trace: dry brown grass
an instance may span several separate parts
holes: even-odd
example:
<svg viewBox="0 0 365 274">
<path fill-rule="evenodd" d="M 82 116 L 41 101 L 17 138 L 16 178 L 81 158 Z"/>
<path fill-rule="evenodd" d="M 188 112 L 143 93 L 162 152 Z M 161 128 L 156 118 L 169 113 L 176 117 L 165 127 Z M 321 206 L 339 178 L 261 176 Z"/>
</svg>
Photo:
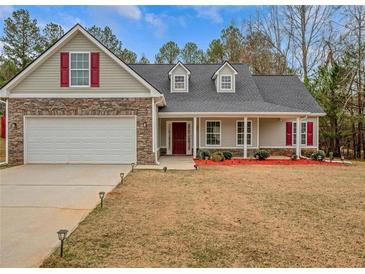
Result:
<svg viewBox="0 0 365 274">
<path fill-rule="evenodd" d="M 60 259 L 58 250 L 44 262 L 43 267 L 365 267 L 365 162 L 348 167 L 320 166 L 243 166 L 205 167 L 197 171 L 136 171 L 128 176 L 126 184 L 118 187 L 108 196 L 103 210 L 95 209 L 66 241 L 65 258 Z"/>
</svg>

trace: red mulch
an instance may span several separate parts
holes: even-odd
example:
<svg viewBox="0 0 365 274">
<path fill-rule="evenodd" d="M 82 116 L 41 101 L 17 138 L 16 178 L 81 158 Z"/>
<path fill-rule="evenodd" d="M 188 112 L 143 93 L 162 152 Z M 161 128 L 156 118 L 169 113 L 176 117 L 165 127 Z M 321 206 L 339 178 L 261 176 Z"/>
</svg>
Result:
<svg viewBox="0 0 365 274">
<path fill-rule="evenodd" d="M 229 165 L 243 165 L 247 164 L 252 165 L 329 165 L 342 166 L 343 164 L 341 163 L 318 161 L 307 159 L 294 160 L 288 159 L 268 159 L 264 160 L 248 159 L 242 159 L 236 158 L 238 159 L 225 160 L 221 162 L 215 162 L 211 160 L 204 160 L 194 159 L 195 163 L 198 165 L 222 165 L 220 166 Z"/>
</svg>

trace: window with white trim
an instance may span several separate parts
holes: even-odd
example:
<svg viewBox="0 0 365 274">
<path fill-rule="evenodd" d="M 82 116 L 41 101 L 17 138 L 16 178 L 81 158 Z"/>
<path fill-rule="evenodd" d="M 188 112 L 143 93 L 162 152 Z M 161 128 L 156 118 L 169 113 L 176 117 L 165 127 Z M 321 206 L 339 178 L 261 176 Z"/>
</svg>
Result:
<svg viewBox="0 0 365 274">
<path fill-rule="evenodd" d="M 244 145 L 244 121 L 237 121 L 236 125 L 237 143 L 238 146 Z M 252 121 L 247 121 L 247 145 L 252 145 Z"/>
<path fill-rule="evenodd" d="M 232 75 L 221 75 L 221 77 L 220 86 L 221 90 L 232 90 Z"/>
<path fill-rule="evenodd" d="M 70 68 L 71 86 L 76 87 L 88 87 L 90 84 L 90 54 L 88 53 L 70 53 Z"/>
<path fill-rule="evenodd" d="M 305 122 L 301 122 L 301 131 L 300 135 L 301 145 L 306 145 L 307 141 L 307 123 Z M 296 122 L 293 122 L 292 132 L 292 136 L 293 140 L 292 141 L 293 145 L 296 145 L 297 131 L 297 126 Z"/>
<path fill-rule="evenodd" d="M 221 122 L 219 121 L 206 121 L 206 145 L 213 146 L 219 146 L 221 142 Z"/>
<path fill-rule="evenodd" d="M 185 79 L 186 79 L 185 75 L 175 75 L 174 78 L 174 89 L 177 90 L 185 90 L 185 83 L 186 83 Z"/>
</svg>

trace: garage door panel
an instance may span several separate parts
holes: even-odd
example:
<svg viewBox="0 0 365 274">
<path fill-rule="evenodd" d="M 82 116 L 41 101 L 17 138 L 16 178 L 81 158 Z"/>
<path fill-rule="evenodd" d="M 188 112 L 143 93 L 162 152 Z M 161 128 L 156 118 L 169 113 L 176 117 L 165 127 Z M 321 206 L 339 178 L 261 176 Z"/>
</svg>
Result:
<svg viewBox="0 0 365 274">
<path fill-rule="evenodd" d="M 136 137 L 135 118 L 129 117 L 74 117 L 70 118 L 42 117 L 28 117 L 26 121 L 26 159 L 28 163 L 131 163 L 136 161 Z"/>
</svg>

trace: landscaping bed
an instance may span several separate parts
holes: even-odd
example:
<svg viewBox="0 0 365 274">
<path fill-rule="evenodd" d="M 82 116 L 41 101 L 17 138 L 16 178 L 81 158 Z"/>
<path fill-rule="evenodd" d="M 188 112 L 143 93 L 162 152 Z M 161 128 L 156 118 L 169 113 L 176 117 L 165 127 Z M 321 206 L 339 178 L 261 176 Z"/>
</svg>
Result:
<svg viewBox="0 0 365 274">
<path fill-rule="evenodd" d="M 228 160 L 228 159 L 221 161 L 206 160 L 194 159 L 194 161 L 198 166 L 205 165 L 328 165 L 343 166 L 344 164 L 343 163 L 335 162 L 319 161 L 308 159 L 290 160 L 292 159 L 271 159 L 261 160 L 251 159 L 236 158 Z"/>
</svg>

